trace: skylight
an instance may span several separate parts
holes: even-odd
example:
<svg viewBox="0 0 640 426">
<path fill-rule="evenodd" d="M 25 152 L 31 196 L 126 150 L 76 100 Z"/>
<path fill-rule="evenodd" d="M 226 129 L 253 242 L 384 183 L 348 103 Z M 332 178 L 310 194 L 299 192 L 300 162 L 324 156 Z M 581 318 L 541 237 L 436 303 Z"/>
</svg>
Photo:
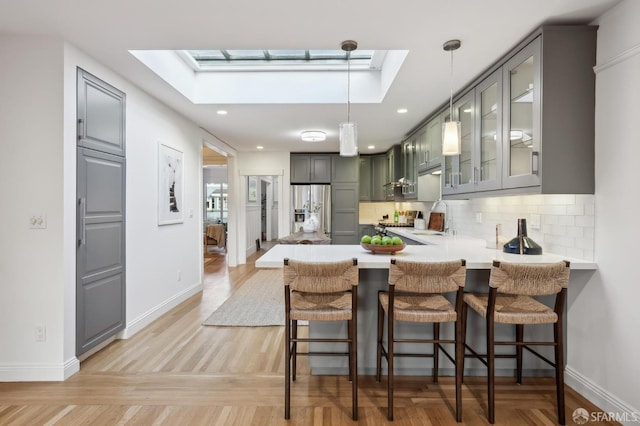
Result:
<svg viewBox="0 0 640 426">
<path fill-rule="evenodd" d="M 181 56 L 195 71 L 261 71 L 270 70 L 274 71 L 293 70 L 344 70 L 347 66 L 347 52 L 340 50 L 278 50 L 269 49 L 265 50 L 189 50 L 181 51 Z M 384 59 L 385 51 L 363 50 L 357 50 L 350 53 L 350 64 L 352 69 L 377 70 Z"/>
</svg>

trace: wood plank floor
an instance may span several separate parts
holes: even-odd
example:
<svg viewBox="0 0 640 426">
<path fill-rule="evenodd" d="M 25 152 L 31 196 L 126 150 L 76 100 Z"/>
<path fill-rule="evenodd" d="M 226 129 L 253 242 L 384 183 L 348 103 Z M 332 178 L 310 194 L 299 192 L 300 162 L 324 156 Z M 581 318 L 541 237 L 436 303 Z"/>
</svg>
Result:
<svg viewBox="0 0 640 426">
<path fill-rule="evenodd" d="M 332 425 L 351 424 L 350 385 L 345 377 L 310 376 L 305 356 L 299 360 L 299 378 L 292 386 L 292 419 L 288 422 L 283 419 L 284 370 L 283 327 L 204 327 L 200 323 L 247 279 L 255 273 L 254 262 L 261 253 L 251 256 L 246 265 L 228 269 L 223 254 L 209 253 L 205 268 L 204 292 L 186 301 L 130 339 L 116 341 L 82 363 L 80 372 L 65 382 L 0 383 L 0 425 L 261 425 L 299 424 L 304 425 Z M 426 377 L 399 377 L 396 386 L 395 425 L 456 425 L 452 407 L 455 403 L 453 381 L 445 376 L 436 386 Z M 556 423 L 554 379 L 527 379 L 519 387 L 510 379 L 499 379 L 496 394 L 496 425 L 551 425 Z M 372 376 L 360 378 L 358 425 L 388 425 L 386 418 L 386 382 L 376 383 Z M 463 425 L 485 425 L 485 380 L 466 377 L 463 392 Z M 567 424 L 572 424 L 571 414 L 578 406 L 594 412 L 598 409 L 567 387 Z"/>
</svg>

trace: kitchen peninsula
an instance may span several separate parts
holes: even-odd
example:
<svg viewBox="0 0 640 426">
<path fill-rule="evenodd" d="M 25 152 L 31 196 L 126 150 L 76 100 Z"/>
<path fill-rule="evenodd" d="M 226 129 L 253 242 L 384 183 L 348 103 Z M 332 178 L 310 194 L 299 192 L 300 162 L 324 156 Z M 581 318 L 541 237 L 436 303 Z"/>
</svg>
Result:
<svg viewBox="0 0 640 426">
<path fill-rule="evenodd" d="M 534 263 L 548 263 L 568 259 L 571 263 L 570 295 L 573 287 L 583 287 L 597 267 L 595 262 L 565 257 L 552 254 L 535 255 L 520 255 L 504 253 L 500 250 L 487 248 L 484 240 L 459 236 L 436 235 L 416 236 L 426 245 L 409 245 L 402 251 L 392 256 L 383 254 L 372 254 L 358 245 L 276 245 L 255 262 L 256 268 L 282 268 L 284 258 L 306 261 L 332 261 L 357 257 L 360 271 L 358 293 L 358 353 L 359 373 L 369 375 L 375 373 L 377 297 L 378 291 L 387 288 L 388 270 L 391 258 L 420 261 L 440 261 L 458 259 L 465 259 L 467 263 L 467 278 L 465 291 L 487 292 L 489 272 L 494 259 L 507 262 Z M 347 370 L 346 360 L 335 357 L 311 357 L 309 361 L 313 374 L 344 374 Z M 396 361 L 397 374 L 414 375 L 431 374 L 431 368 L 424 368 L 424 363 L 414 358 L 403 358 Z M 479 317 L 470 314 L 466 340 L 474 347 L 484 347 L 484 327 Z M 346 333 L 345 325 L 326 322 L 311 322 L 309 332 L 311 337 L 329 336 L 336 333 Z M 524 356 L 524 373 L 531 376 L 552 375 L 552 371 L 538 358 Z M 477 360 L 467 359 L 464 374 L 477 375 L 487 374 L 484 368 Z M 397 330 L 408 338 L 417 336 L 420 331 L 419 324 L 399 323 Z M 552 328 L 538 328 L 526 331 L 526 338 L 550 339 L 552 335 Z M 496 362 L 496 375 L 512 375 L 514 367 L 510 361 L 501 359 Z M 497 326 L 496 337 L 502 339 L 512 335 L 513 328 Z M 453 375 L 453 365 L 443 360 L 441 366 L 441 374 Z M 442 334 L 453 336 L 452 324 L 442 324 Z M 566 314 L 570 323 L 571 313 L 570 306 Z"/>
</svg>

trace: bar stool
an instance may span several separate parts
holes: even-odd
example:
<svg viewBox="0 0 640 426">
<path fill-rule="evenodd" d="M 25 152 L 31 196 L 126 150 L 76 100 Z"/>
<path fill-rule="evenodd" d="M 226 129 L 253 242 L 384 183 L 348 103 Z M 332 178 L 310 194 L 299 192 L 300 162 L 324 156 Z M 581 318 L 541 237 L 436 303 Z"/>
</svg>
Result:
<svg viewBox="0 0 640 426">
<path fill-rule="evenodd" d="M 343 355 L 349 358 L 349 379 L 352 383 L 352 420 L 358 420 L 357 403 L 357 290 L 359 279 L 357 258 L 334 262 L 307 262 L 284 259 L 285 309 L 285 376 L 285 419 L 290 419 L 290 400 L 291 380 L 296 380 L 296 360 L 298 355 Z M 348 331 L 346 338 L 297 338 L 297 324 L 299 320 L 316 321 L 347 321 Z M 298 342 L 342 342 L 348 344 L 348 352 L 298 352 Z"/>
<path fill-rule="evenodd" d="M 456 383 L 456 422 L 462 422 L 461 392 L 463 359 L 464 351 L 461 337 L 461 311 L 463 303 L 463 292 L 466 276 L 466 260 L 442 262 L 414 262 L 391 259 L 389 274 L 389 284 L 388 291 L 380 291 L 378 297 L 377 359 L 376 372 L 376 381 L 381 381 L 381 360 L 383 356 L 387 360 L 388 370 L 388 419 L 393 421 L 394 363 L 394 357 L 433 357 L 433 382 L 438 383 L 439 350 L 455 365 Z M 433 323 L 433 339 L 397 339 L 394 333 L 394 325 L 396 321 L 427 323 Z M 396 353 L 394 347 L 394 343 L 433 343 L 433 352 L 429 354 L 419 353 Z M 455 339 L 440 339 L 440 325 L 444 322 L 455 322 Z M 455 308 L 442 294 L 457 291 Z M 455 343 L 455 357 L 451 356 L 443 347 L 445 343 Z M 387 349 L 384 345 L 383 334 L 385 312 L 387 316 Z"/>
<path fill-rule="evenodd" d="M 490 289 L 488 295 L 465 294 L 464 299 L 462 336 L 465 348 L 488 367 L 488 421 L 493 425 L 495 418 L 495 358 L 516 358 L 516 382 L 522 384 L 522 360 L 524 348 L 555 368 L 558 420 L 561 425 L 565 425 L 564 387 L 563 311 L 569 279 L 569 261 L 541 265 L 509 263 L 494 261 L 489 280 Z M 468 306 L 486 320 L 487 355 L 479 354 L 466 344 L 466 323 Z M 524 325 L 554 324 L 554 341 L 524 341 Z M 494 323 L 515 324 L 515 341 L 495 341 Z M 554 346 L 555 362 L 551 361 L 528 346 Z M 532 297 L 556 294 L 554 310 Z M 495 345 L 516 346 L 515 354 L 495 354 Z"/>
</svg>

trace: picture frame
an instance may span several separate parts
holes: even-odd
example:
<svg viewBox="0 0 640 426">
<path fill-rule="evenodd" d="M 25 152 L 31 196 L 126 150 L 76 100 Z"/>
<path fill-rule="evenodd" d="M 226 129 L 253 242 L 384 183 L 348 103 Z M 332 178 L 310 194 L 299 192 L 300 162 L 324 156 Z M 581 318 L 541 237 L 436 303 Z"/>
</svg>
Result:
<svg viewBox="0 0 640 426">
<path fill-rule="evenodd" d="M 183 152 L 159 141 L 158 146 L 158 226 L 182 223 L 184 210 L 184 169 Z"/>
<path fill-rule="evenodd" d="M 257 176 L 248 176 L 247 197 L 247 201 L 250 202 L 257 202 L 258 197 L 257 196 L 257 183 L 258 181 Z"/>
</svg>

